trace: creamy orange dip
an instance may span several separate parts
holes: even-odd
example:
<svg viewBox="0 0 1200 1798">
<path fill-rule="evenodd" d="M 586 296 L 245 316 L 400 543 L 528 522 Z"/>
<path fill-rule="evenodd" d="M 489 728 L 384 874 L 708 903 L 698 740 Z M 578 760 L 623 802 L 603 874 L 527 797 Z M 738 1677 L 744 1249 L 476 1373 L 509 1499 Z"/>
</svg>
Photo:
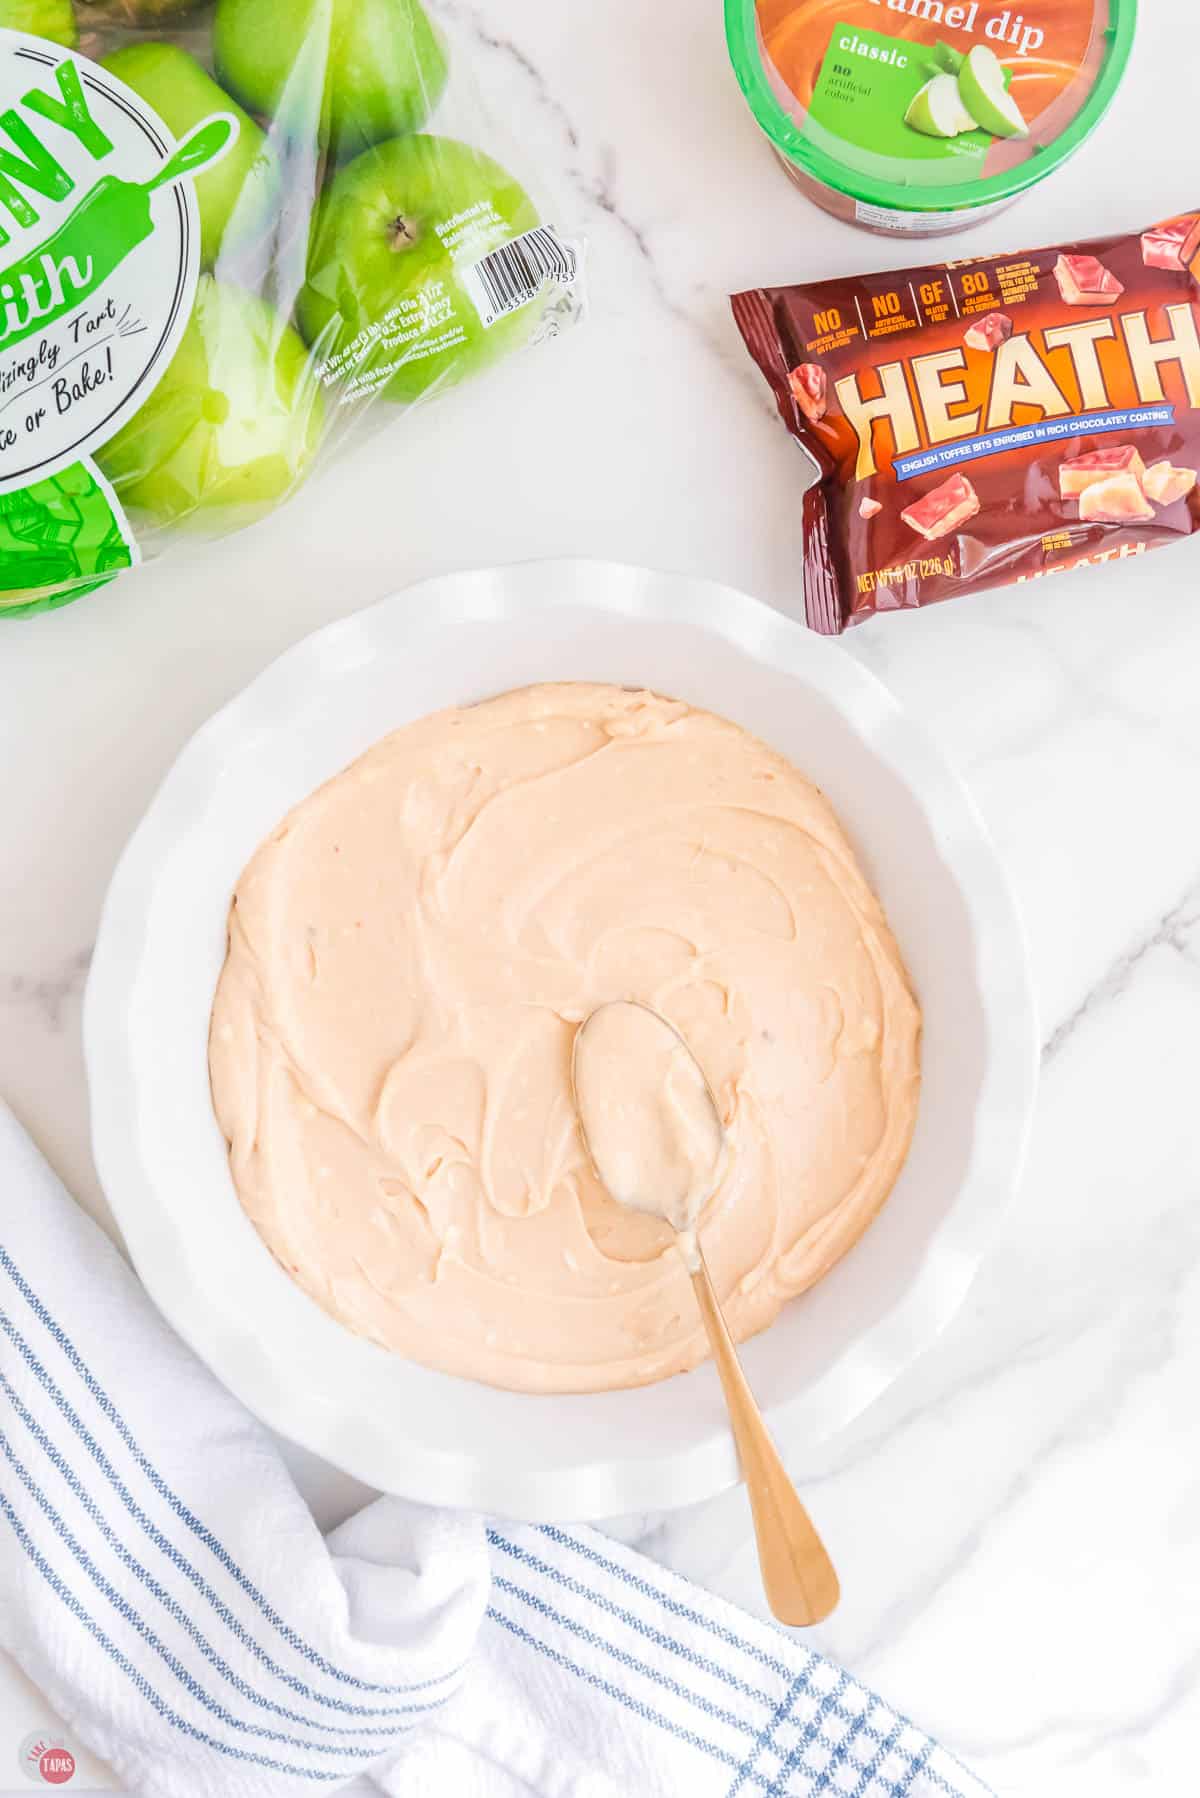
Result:
<svg viewBox="0 0 1200 1798">
<path fill-rule="evenodd" d="M 589 1391 L 651 1382 L 700 1362 L 707 1346 L 683 1262 L 664 1220 L 620 1207 L 602 1188 L 583 1147 L 569 1085 L 576 1027 L 605 1000 L 634 997 L 665 1015 L 684 1036 L 715 1093 L 728 1139 L 723 1175 L 700 1220 L 704 1251 L 731 1329 L 740 1340 L 761 1329 L 849 1250 L 888 1196 L 908 1150 L 919 1094 L 920 1014 L 885 918 L 827 801 L 791 764 L 736 725 L 672 700 L 596 684 L 534 687 L 418 721 L 387 738 L 295 809 L 256 853 L 238 884 L 211 1025 L 210 1064 L 215 1104 L 241 1203 L 280 1263 L 323 1308 L 350 1328 L 431 1368 L 529 1391 Z"/>
</svg>

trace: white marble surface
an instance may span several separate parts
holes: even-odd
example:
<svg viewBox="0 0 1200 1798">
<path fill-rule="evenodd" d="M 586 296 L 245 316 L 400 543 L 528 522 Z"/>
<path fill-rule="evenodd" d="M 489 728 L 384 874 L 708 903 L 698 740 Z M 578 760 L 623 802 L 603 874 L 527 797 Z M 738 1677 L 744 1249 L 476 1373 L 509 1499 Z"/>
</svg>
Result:
<svg viewBox="0 0 1200 1798">
<path fill-rule="evenodd" d="M 934 1353 L 853 1431 L 797 1467 L 844 1574 L 845 1603 L 819 1640 L 1016 1798 L 1182 1798 L 1194 1791 L 1200 1704 L 1200 1154 L 1196 1077 L 1200 998 L 1200 545 L 864 627 L 845 644 L 920 713 L 964 771 L 1006 857 L 1027 920 L 1043 1021 L 1045 1072 L 1029 1169 L 999 1245 L 965 1310 Z M 716 4 L 634 0 L 551 7 L 542 0 L 456 0 L 448 10 L 477 50 L 480 83 L 560 183 L 563 219 L 590 237 L 592 324 L 346 460 L 287 513 L 182 565 L 153 568 L 54 616 L 0 627 L 0 1086 L 87 1205 L 102 1207 L 89 1159 L 79 1035 L 80 996 L 103 888 L 126 835 L 187 733 L 280 649 L 310 628 L 436 569 L 555 553 L 599 554 L 719 576 L 793 612 L 798 605 L 799 463 L 729 322 L 724 296 L 734 286 L 895 264 L 904 251 L 823 217 L 787 187 L 752 128 L 727 69 Z M 1185 0 L 1150 0 L 1131 74 L 1103 131 L 1045 191 L 954 243 L 955 256 L 1136 224 L 1196 202 L 1194 64 Z M 681 1516 L 629 1520 L 620 1527 L 653 1554 L 751 1607 L 760 1603 L 747 1512 L 737 1492 Z M 16 1779 L 17 1742 L 48 1718 L 36 1693 L 0 1669 L 0 1779 Z M 354 1503 L 346 1483 L 307 1463 L 300 1469 L 323 1516 Z"/>
</svg>

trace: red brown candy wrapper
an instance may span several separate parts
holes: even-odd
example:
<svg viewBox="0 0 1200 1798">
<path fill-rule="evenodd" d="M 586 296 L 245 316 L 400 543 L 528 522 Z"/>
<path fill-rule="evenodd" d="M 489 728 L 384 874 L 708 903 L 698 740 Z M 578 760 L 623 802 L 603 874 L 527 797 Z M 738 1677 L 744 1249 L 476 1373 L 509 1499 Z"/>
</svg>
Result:
<svg viewBox="0 0 1200 1798">
<path fill-rule="evenodd" d="M 917 607 L 976 590 L 1131 556 L 1195 533 L 1200 520 L 1200 211 L 1167 220 L 1130 235 L 806 285 L 751 290 L 732 297 L 735 322 L 773 391 L 783 420 L 816 465 L 819 479 L 803 496 L 805 610 L 812 628 L 833 634 L 878 612 Z"/>
</svg>

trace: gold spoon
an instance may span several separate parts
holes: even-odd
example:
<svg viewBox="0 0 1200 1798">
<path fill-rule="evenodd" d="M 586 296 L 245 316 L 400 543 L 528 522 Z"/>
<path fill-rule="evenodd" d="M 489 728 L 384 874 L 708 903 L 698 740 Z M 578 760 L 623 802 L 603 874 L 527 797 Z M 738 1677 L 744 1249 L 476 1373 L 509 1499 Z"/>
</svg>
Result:
<svg viewBox="0 0 1200 1798">
<path fill-rule="evenodd" d="M 689 1273 L 717 1367 L 753 1515 L 764 1588 L 773 1613 L 785 1623 L 804 1627 L 830 1615 L 841 1595 L 836 1571 L 785 1469 L 742 1370 L 703 1256 L 695 1225 L 728 1165 L 729 1145 L 715 1097 L 690 1048 L 672 1024 L 649 1006 L 621 999 L 596 1008 L 577 1029 L 572 1052 L 571 1085 L 584 1143 L 598 1178 L 617 1203 L 664 1218 L 672 1227 Z"/>
</svg>

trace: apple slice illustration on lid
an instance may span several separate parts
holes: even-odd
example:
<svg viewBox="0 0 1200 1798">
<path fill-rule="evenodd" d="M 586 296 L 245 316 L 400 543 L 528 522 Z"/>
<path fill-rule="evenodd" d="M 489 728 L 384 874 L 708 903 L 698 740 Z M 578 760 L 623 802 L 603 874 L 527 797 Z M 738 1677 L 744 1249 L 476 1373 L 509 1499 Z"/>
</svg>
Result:
<svg viewBox="0 0 1200 1798">
<path fill-rule="evenodd" d="M 905 122 L 928 135 L 948 138 L 976 128 L 978 123 L 963 103 L 958 80 L 951 73 L 941 73 L 930 79 L 916 94 L 905 113 Z"/>
<path fill-rule="evenodd" d="M 975 44 L 968 52 L 958 73 L 957 84 L 963 105 L 980 127 L 996 136 L 1007 138 L 1023 138 L 1029 135 L 1028 126 L 1019 107 L 1007 91 L 1004 69 L 993 51 L 987 45 Z"/>
</svg>

